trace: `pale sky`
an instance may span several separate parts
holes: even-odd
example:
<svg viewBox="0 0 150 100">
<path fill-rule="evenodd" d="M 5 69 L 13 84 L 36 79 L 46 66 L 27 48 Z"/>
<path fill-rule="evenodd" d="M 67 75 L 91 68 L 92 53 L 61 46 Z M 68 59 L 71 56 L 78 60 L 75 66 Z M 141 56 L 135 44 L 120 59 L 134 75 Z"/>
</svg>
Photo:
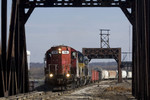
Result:
<svg viewBox="0 0 150 100">
<path fill-rule="evenodd" d="M 32 52 L 31 53 L 31 62 L 43 62 L 44 55 L 47 50 L 51 47 L 56 45 L 60 45 L 62 44 L 70 46 L 77 50 L 82 51 L 83 46 L 84 47 L 89 48 L 99 48 L 100 46 L 100 35 L 99 37 L 100 32 L 99 29 L 110 29 L 110 47 L 114 48 L 121 47 L 122 51 L 124 52 L 129 51 L 129 26 L 130 28 L 130 52 L 132 47 L 131 43 L 132 37 L 131 35 L 132 31 L 132 27 L 128 20 L 123 13 L 120 8 L 35 8 L 27 23 L 26 24 L 26 31 L 27 49 Z M 9 15 L 8 22 L 9 23 L 10 16 Z M 1 31 L 1 26 L 0 29 Z"/>
</svg>

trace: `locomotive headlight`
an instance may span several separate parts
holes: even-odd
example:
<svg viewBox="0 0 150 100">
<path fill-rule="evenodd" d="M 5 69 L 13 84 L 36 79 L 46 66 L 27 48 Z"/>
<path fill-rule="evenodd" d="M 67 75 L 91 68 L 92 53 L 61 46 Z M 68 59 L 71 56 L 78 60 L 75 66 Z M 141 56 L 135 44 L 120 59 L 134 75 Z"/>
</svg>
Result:
<svg viewBox="0 0 150 100">
<path fill-rule="evenodd" d="M 58 49 L 59 53 L 60 55 L 61 53 L 61 48 Z"/>
<path fill-rule="evenodd" d="M 70 77 L 70 74 L 66 74 L 66 77 Z"/>
<path fill-rule="evenodd" d="M 48 75 L 50 76 L 51 79 L 53 76 L 53 74 Z"/>
</svg>

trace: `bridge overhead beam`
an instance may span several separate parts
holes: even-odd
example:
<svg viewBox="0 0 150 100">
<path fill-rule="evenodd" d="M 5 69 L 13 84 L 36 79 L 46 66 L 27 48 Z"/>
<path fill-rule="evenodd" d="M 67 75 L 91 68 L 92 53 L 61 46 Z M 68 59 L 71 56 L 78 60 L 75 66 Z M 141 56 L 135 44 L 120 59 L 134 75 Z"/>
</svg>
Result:
<svg viewBox="0 0 150 100">
<path fill-rule="evenodd" d="M 132 3 L 130 2 L 133 0 L 26 0 L 25 7 L 28 8 L 32 6 L 32 4 L 35 4 L 36 7 L 115 7 L 126 6 L 126 8 L 130 8 Z"/>
<path fill-rule="evenodd" d="M 83 48 L 82 51 L 82 53 L 86 56 L 91 60 L 92 59 L 111 59 L 111 58 L 116 60 L 116 61 L 118 64 L 118 82 L 122 82 L 121 66 L 121 48 Z"/>
</svg>

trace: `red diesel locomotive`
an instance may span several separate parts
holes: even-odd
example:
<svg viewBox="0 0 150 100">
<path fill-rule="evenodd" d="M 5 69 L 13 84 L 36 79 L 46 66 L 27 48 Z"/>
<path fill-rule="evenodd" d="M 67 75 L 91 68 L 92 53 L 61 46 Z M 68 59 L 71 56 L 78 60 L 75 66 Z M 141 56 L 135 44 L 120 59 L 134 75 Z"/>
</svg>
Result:
<svg viewBox="0 0 150 100">
<path fill-rule="evenodd" d="M 88 67 L 87 69 L 88 59 L 83 54 L 76 50 L 68 46 L 60 45 L 61 46 L 56 46 L 52 47 L 46 52 L 45 57 L 46 66 L 45 67 L 45 83 L 50 84 L 56 86 L 67 86 L 68 84 L 72 84 L 74 86 L 84 85 L 90 80 L 88 74 Z"/>
</svg>

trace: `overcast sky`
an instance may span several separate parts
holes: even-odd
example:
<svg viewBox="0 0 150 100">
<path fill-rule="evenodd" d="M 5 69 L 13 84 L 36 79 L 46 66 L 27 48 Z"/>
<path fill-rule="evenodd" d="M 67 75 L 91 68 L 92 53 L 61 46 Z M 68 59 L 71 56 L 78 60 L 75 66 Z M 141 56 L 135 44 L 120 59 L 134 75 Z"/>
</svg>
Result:
<svg viewBox="0 0 150 100">
<path fill-rule="evenodd" d="M 132 37 L 131 34 L 132 30 L 131 32 L 132 27 L 128 20 L 123 13 L 120 8 L 36 8 L 30 17 L 26 25 L 27 50 L 31 51 L 31 61 L 34 62 L 43 62 L 44 55 L 47 50 L 51 47 L 57 45 L 62 45 L 62 44 L 70 46 L 77 50 L 82 51 L 82 48 L 86 47 L 87 48 L 99 48 L 100 46 L 100 35 L 99 37 L 100 32 L 99 29 L 110 29 L 110 47 L 114 48 L 121 47 L 121 48 L 123 52 L 128 51 L 129 51 L 129 32 L 130 34 L 130 51 L 132 51 L 131 48 L 132 47 L 131 42 Z M 8 23 L 10 18 L 9 16 L 8 21 Z M 129 29 L 130 26 L 130 31 Z"/>
</svg>

